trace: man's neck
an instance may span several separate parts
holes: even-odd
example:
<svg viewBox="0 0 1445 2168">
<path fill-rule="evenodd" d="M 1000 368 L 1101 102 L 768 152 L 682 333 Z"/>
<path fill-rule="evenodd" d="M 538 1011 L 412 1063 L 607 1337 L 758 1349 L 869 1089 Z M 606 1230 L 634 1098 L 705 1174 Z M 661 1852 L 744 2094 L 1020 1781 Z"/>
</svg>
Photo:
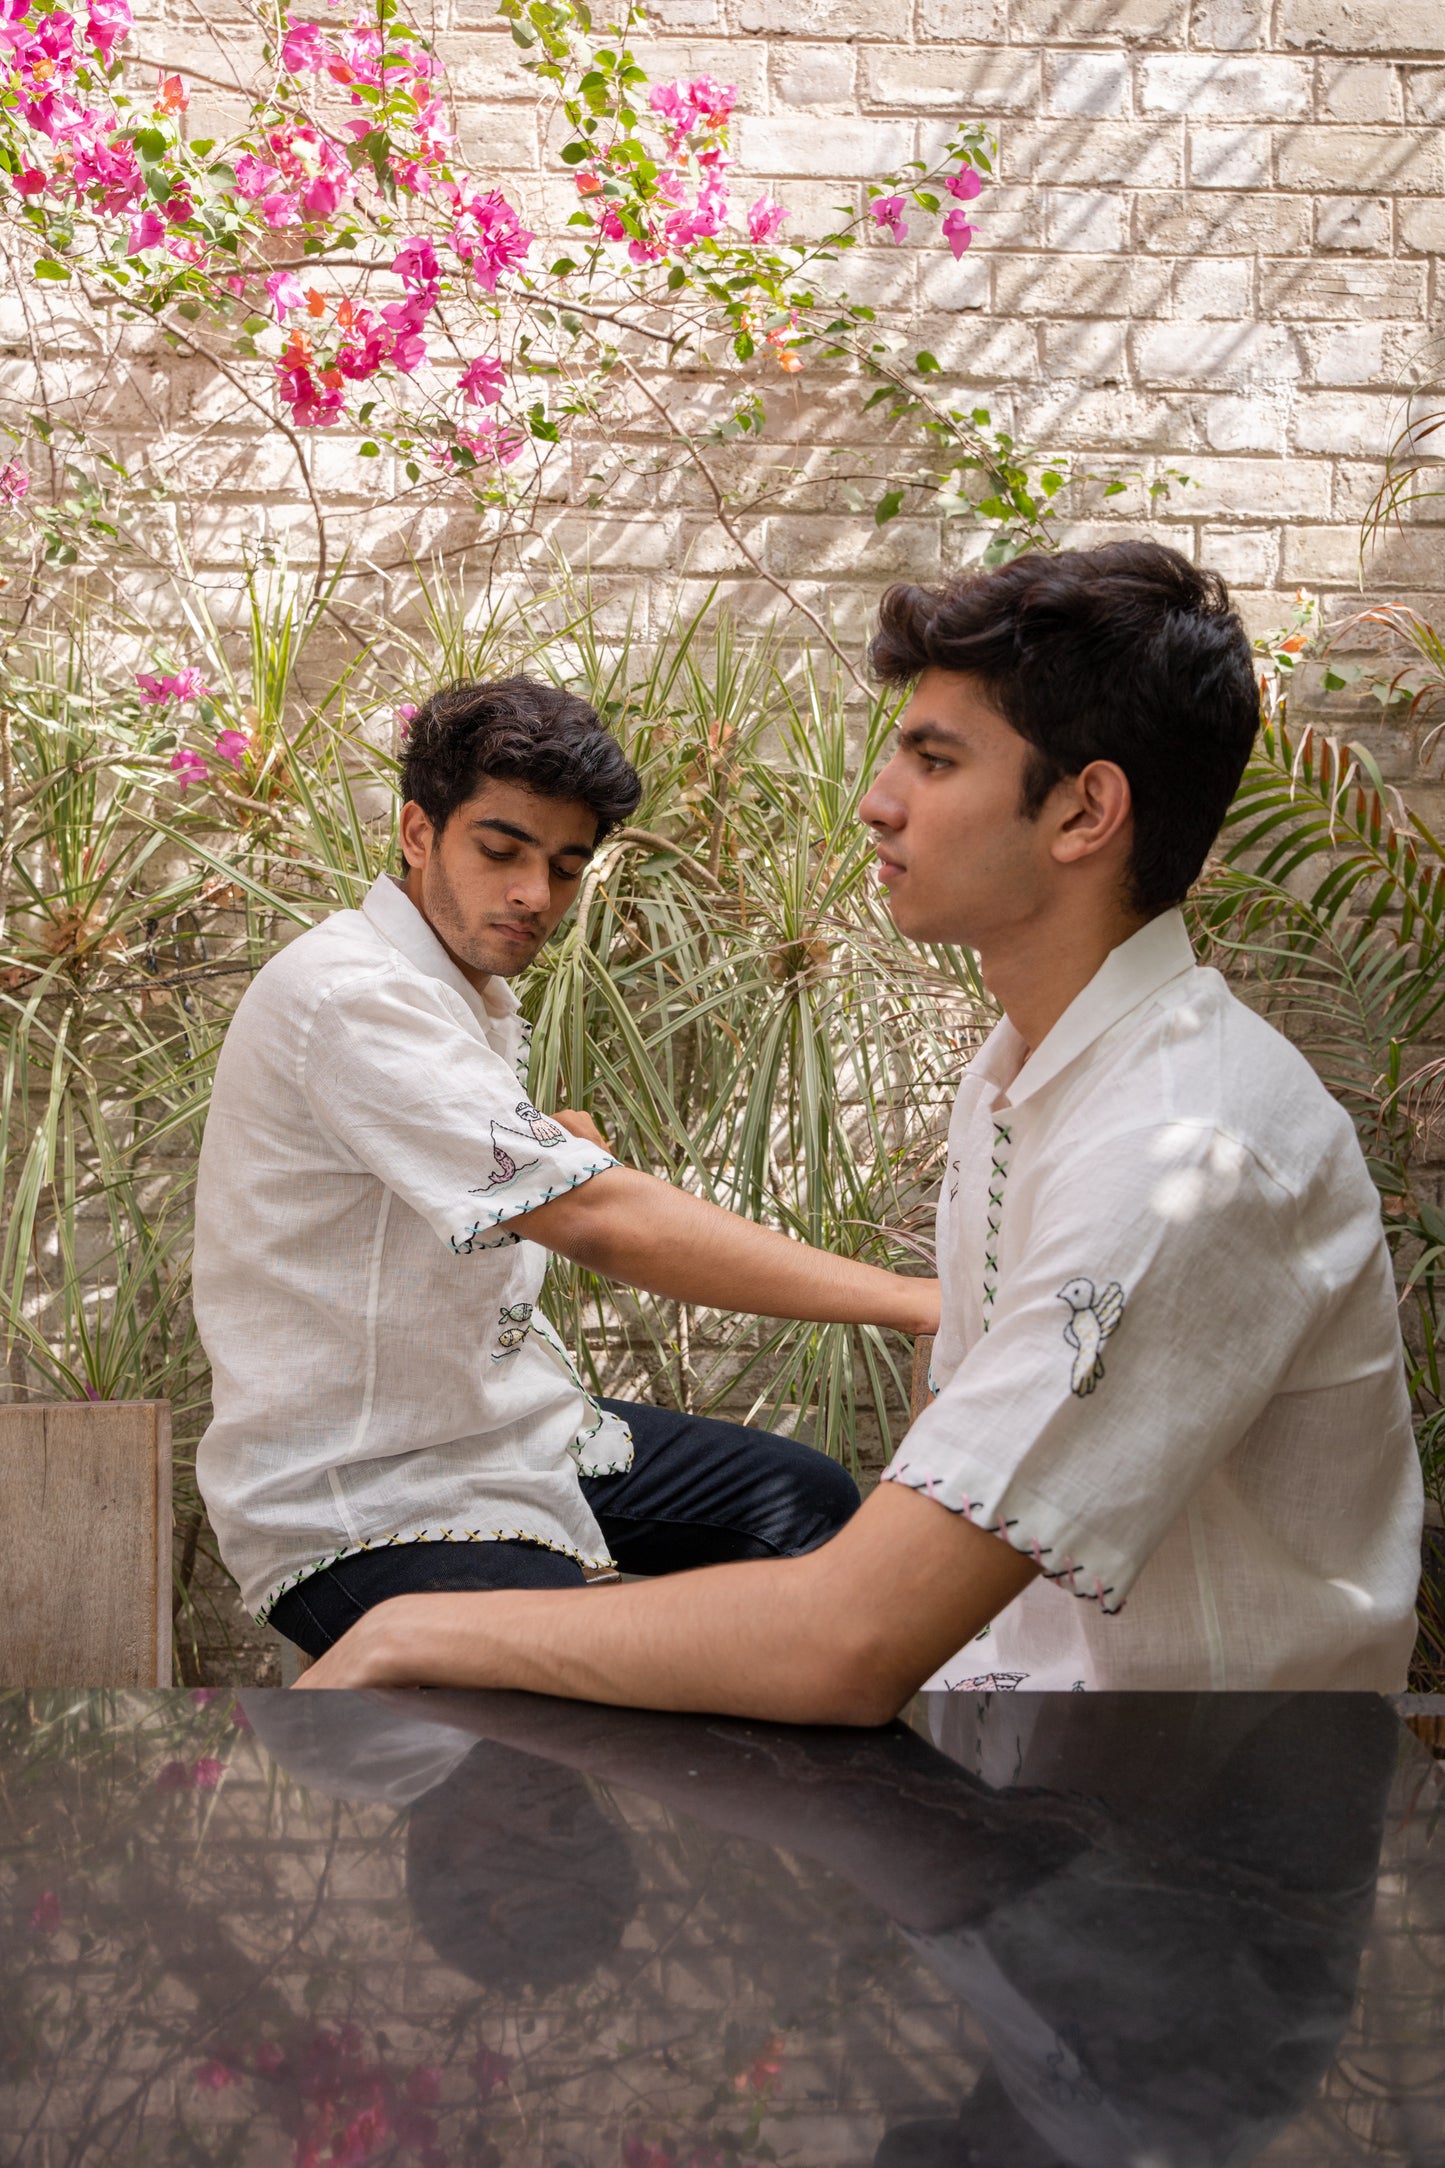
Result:
<svg viewBox="0 0 1445 2168">
<path fill-rule="evenodd" d="M 1148 923 L 1147 918 L 1122 906 L 1105 914 L 1061 913 L 1005 934 L 978 953 L 980 976 L 1032 1054 L 1115 949 Z"/>
</svg>

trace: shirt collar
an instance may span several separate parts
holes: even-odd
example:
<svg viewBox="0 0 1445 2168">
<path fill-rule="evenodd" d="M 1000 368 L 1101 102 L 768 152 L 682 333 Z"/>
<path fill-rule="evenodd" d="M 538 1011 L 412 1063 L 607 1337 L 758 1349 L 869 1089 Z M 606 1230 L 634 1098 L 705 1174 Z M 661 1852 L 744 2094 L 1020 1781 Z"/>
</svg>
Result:
<svg viewBox="0 0 1445 2168">
<path fill-rule="evenodd" d="M 421 912 L 413 904 L 401 882 L 387 872 L 380 875 L 362 903 L 363 913 L 384 937 L 418 970 L 459 992 L 484 1025 L 507 1021 L 517 1013 L 519 1004 L 506 981 L 494 975 L 488 978 L 484 992 L 479 993 L 455 964 Z"/>
<path fill-rule="evenodd" d="M 973 1072 L 1002 1087 L 1000 1103 L 1016 1108 L 1048 1084 L 1115 1025 L 1177 977 L 1197 967 L 1182 913 L 1176 909 L 1162 913 L 1109 953 L 1101 966 L 1030 1055 L 1019 1033 L 1006 1017 L 995 1029 L 971 1067 Z"/>
</svg>

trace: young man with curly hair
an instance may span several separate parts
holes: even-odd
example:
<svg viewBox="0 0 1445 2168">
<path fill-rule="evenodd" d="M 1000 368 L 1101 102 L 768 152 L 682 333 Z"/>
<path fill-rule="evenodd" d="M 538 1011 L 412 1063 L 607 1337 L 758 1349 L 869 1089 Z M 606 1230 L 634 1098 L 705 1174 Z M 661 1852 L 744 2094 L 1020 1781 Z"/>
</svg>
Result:
<svg viewBox="0 0 1445 2168">
<path fill-rule="evenodd" d="M 1126 542 L 1019 561 L 936 589 L 896 587 L 885 599 L 872 661 L 884 681 L 912 688 L 892 756 L 862 802 L 895 923 L 912 939 L 968 943 L 1004 1015 L 962 1080 L 938 1213 L 942 1316 L 927 1406 L 875 1492 L 833 1540 L 802 1558 L 725 1565 L 686 1580 L 563 1595 L 413 1598 L 378 1608 L 304 1683 L 510 1686 L 612 1702 L 819 1722 L 881 1723 L 925 1681 L 972 1689 L 1401 1689 L 1412 1645 L 1422 1512 L 1392 1280 L 1377 1198 L 1348 1119 L 1294 1048 L 1194 959 L 1180 907 L 1221 826 L 1258 724 L 1250 645 L 1220 580 L 1160 545 Z M 530 1223 L 548 1241 L 547 1206 Z"/>
</svg>

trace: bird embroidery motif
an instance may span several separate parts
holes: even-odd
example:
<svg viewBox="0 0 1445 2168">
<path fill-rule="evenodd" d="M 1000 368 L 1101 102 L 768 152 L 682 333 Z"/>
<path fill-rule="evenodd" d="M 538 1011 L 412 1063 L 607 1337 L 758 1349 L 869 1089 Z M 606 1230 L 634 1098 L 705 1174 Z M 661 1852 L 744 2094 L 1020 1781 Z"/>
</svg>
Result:
<svg viewBox="0 0 1445 2168">
<path fill-rule="evenodd" d="M 1059 1299 L 1067 1304 L 1071 1313 L 1064 1329 L 1064 1339 L 1075 1350 L 1071 1378 L 1071 1391 L 1082 1398 L 1090 1394 L 1104 1375 L 1102 1352 L 1104 1343 L 1116 1329 L 1122 1317 L 1125 1303 L 1124 1291 L 1118 1282 L 1109 1282 L 1096 1294 L 1094 1282 L 1083 1276 L 1072 1278 L 1059 1291 Z"/>
</svg>

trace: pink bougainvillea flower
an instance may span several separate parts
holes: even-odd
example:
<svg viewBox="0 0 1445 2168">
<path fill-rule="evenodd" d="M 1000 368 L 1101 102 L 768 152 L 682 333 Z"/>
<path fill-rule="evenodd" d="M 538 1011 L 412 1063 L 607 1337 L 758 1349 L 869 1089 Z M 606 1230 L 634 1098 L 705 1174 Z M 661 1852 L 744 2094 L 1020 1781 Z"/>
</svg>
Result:
<svg viewBox="0 0 1445 2168">
<path fill-rule="evenodd" d="M 408 2100 L 419 2106 L 433 2106 L 440 2097 L 442 2082 L 442 2072 L 436 2065 L 422 2064 L 415 2067 L 409 2074 L 405 2083 L 405 2090 Z"/>
<path fill-rule="evenodd" d="M 895 241 L 900 242 L 906 238 L 907 227 L 904 215 L 906 200 L 902 194 L 895 194 L 874 200 L 869 206 L 870 213 L 877 222 L 891 233 Z"/>
<path fill-rule="evenodd" d="M 512 464 L 520 455 L 526 440 L 520 432 L 488 419 L 483 419 L 468 430 L 457 430 L 457 442 L 479 460 L 496 462 L 504 467 Z"/>
<path fill-rule="evenodd" d="M 235 184 L 237 193 L 249 200 L 264 196 L 281 176 L 278 167 L 260 159 L 251 153 L 243 153 L 234 162 Z"/>
<path fill-rule="evenodd" d="M 162 1766 L 156 1773 L 155 1782 L 156 1790 L 167 1793 L 190 1789 L 190 1770 L 184 1761 L 171 1761 Z M 181 777 L 181 786 L 183 790 L 192 778 L 189 770 L 193 765 L 200 768 L 202 780 L 206 772 L 204 762 L 196 755 L 181 750 L 173 756 L 170 765 Z"/>
<path fill-rule="evenodd" d="M 252 2067 L 258 2074 L 271 2075 L 285 2067 L 286 2057 L 283 2051 L 277 2043 L 264 2041 L 256 2048 L 252 2057 Z"/>
<path fill-rule="evenodd" d="M 340 369 L 327 369 L 314 378 L 307 360 L 287 358 L 277 366 L 278 395 L 291 410 L 291 420 L 297 427 L 328 427 L 340 420 L 344 412 L 343 378 Z"/>
<path fill-rule="evenodd" d="M 222 2062 L 213 2060 L 200 2065 L 195 2072 L 194 2081 L 198 2090 L 210 2092 L 220 2092 L 241 2082 L 241 2074 Z"/>
<path fill-rule="evenodd" d="M 177 189 L 166 201 L 163 207 L 166 218 L 173 224 L 184 224 L 194 216 L 194 202 L 188 191 L 183 187 Z"/>
<path fill-rule="evenodd" d="M 191 1775 L 194 1788 L 203 1791 L 213 1791 L 218 1788 L 225 1772 L 225 1763 L 217 1758 L 201 1757 L 193 1765 Z"/>
<path fill-rule="evenodd" d="M 209 690 L 202 681 L 199 670 L 194 667 L 190 667 L 171 675 L 135 674 L 142 705 L 155 705 L 173 701 L 179 703 L 209 697 Z"/>
<path fill-rule="evenodd" d="M 748 229 L 750 238 L 755 244 L 764 245 L 773 239 L 790 214 L 786 208 L 764 195 L 751 206 L 748 213 Z"/>
<path fill-rule="evenodd" d="M 975 236 L 976 229 L 971 225 L 965 212 L 961 207 L 956 207 L 947 213 L 942 222 L 942 231 L 957 261 L 967 249 Z"/>
<path fill-rule="evenodd" d="M 233 729 L 226 729 L 217 736 L 215 751 L 218 757 L 227 762 L 239 772 L 250 750 L 251 742 L 249 734 Z"/>
<path fill-rule="evenodd" d="M 18 461 L 10 460 L 0 466 L 0 503 L 13 504 L 19 503 L 28 493 L 30 485 L 30 476 L 27 469 Z"/>
<path fill-rule="evenodd" d="M 261 204 L 262 215 L 267 225 L 273 229 L 279 229 L 297 223 L 299 219 L 300 196 L 296 193 L 276 192 L 264 197 Z"/>
<path fill-rule="evenodd" d="M 319 25 L 297 21 L 289 15 L 285 18 L 286 26 L 281 55 L 282 66 L 290 73 L 318 73 L 329 58 L 324 33 Z"/>
<path fill-rule="evenodd" d="M 332 168 L 313 179 L 301 193 L 301 203 L 307 217 L 318 222 L 328 220 L 350 193 L 351 181 L 345 170 Z"/>
<path fill-rule="evenodd" d="M 525 260 L 535 235 L 521 227 L 517 214 L 499 190 L 482 195 L 474 193 L 459 202 L 457 219 L 452 234 L 452 246 L 487 292 L 494 292 L 500 278 Z"/>
<path fill-rule="evenodd" d="M 127 38 L 133 26 L 132 12 L 127 0 L 90 0 L 86 28 L 87 41 L 98 53 L 104 65 L 110 66 L 115 46 Z"/>
<path fill-rule="evenodd" d="M 438 287 L 441 275 L 441 268 L 430 238 L 422 237 L 406 243 L 393 259 L 392 269 L 410 293 Z"/>
<path fill-rule="evenodd" d="M 219 1688 L 209 1687 L 201 1687 L 191 1690 L 190 1697 L 194 1706 L 205 1707 L 218 1698 L 223 1690 Z"/>
<path fill-rule="evenodd" d="M 410 726 L 417 712 L 417 704 L 408 702 L 398 704 L 394 712 L 398 725 L 399 736 L 405 737 L 409 734 Z"/>
<path fill-rule="evenodd" d="M 500 401 L 506 381 L 506 371 L 499 357 L 491 356 L 479 356 L 469 364 L 458 380 L 459 388 L 467 402 L 472 405 L 484 404 L 493 405 Z"/>
<path fill-rule="evenodd" d="M 166 223 L 164 216 L 157 210 L 148 210 L 132 218 L 129 223 L 128 256 L 132 256 L 159 245 L 165 237 Z"/>
<path fill-rule="evenodd" d="M 266 291 L 272 303 L 278 322 L 283 321 L 289 311 L 302 307 L 306 300 L 306 293 L 299 280 L 292 271 L 283 270 L 271 273 L 265 281 Z"/>
<path fill-rule="evenodd" d="M 965 167 L 946 178 L 943 185 L 948 192 L 957 198 L 967 201 L 979 197 L 983 185 L 981 176 L 971 167 Z"/>
<path fill-rule="evenodd" d="M 48 185 L 46 175 L 39 168 L 27 167 L 11 176 L 12 184 L 21 195 L 28 198 L 42 194 Z"/>
<path fill-rule="evenodd" d="M 32 1912 L 30 1922 L 33 1931 L 40 1934 L 51 1934 L 61 1926 L 63 1917 L 61 1901 L 57 1893 L 52 1890 L 46 1890 L 41 1895 Z"/>
<path fill-rule="evenodd" d="M 171 756 L 169 766 L 177 775 L 179 788 L 184 791 L 192 781 L 202 782 L 208 779 L 209 773 L 208 765 L 202 756 L 182 747 Z M 172 1763 L 163 1768 L 156 1780 L 159 1789 L 168 1791 L 191 1788 L 194 1782 L 191 1773 L 182 1763 Z"/>
</svg>

